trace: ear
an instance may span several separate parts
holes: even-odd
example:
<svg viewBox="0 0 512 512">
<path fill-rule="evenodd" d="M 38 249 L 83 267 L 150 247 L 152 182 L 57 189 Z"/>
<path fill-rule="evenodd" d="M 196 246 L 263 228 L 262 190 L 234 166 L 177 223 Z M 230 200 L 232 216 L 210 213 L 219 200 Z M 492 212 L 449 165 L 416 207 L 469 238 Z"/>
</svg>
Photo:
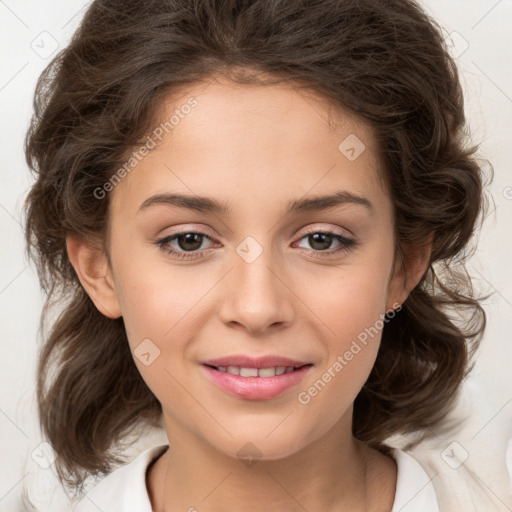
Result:
<svg viewBox="0 0 512 512">
<path fill-rule="evenodd" d="M 386 304 L 386 312 L 396 308 L 398 304 L 403 304 L 411 291 L 415 288 L 422 278 L 428 268 L 432 249 L 433 233 L 431 233 L 423 243 L 407 244 L 403 247 L 403 251 L 398 253 L 396 257 L 393 272 L 388 285 L 388 294 Z"/>
<path fill-rule="evenodd" d="M 98 310 L 104 315 L 110 318 L 118 318 L 122 315 L 115 288 L 109 263 L 105 252 L 97 247 L 93 242 L 73 234 L 66 235 L 66 244 L 68 257 L 82 285 Z"/>
</svg>

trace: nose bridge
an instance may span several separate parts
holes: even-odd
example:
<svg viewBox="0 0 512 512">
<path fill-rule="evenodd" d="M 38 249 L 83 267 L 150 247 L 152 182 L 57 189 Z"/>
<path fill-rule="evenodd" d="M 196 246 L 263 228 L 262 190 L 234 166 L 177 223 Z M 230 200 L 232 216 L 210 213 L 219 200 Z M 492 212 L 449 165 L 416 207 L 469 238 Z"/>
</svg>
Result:
<svg viewBox="0 0 512 512">
<path fill-rule="evenodd" d="M 224 297 L 223 303 L 221 307 L 221 315 L 224 322 L 233 322 L 244 325 L 248 330 L 253 331 L 263 330 L 275 323 L 286 323 L 290 321 L 292 312 L 289 294 L 284 283 L 284 276 L 279 275 L 281 267 L 274 257 L 271 244 L 271 234 L 267 233 L 266 235 L 248 236 L 236 247 L 233 257 L 233 269 L 230 275 L 229 297 Z"/>
</svg>

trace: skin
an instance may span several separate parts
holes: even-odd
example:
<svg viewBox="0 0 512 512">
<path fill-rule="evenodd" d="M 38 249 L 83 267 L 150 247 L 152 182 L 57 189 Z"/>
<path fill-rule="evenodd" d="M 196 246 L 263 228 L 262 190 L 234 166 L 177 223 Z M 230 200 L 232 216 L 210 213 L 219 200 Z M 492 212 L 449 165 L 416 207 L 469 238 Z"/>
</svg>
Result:
<svg viewBox="0 0 512 512">
<path fill-rule="evenodd" d="M 364 510 L 365 483 L 369 511 L 391 511 L 396 487 L 396 463 L 355 439 L 351 433 L 353 402 L 374 366 L 380 342 L 380 331 L 308 404 L 300 404 L 297 395 L 318 380 L 364 329 L 375 325 L 381 315 L 403 303 L 427 268 L 430 246 L 409 247 L 404 266 L 395 257 L 393 205 L 384 184 L 378 147 L 371 127 L 347 111 L 332 108 L 322 97 L 284 85 L 246 86 L 218 77 L 186 88 L 179 100 L 170 96 L 159 112 L 166 118 L 192 95 L 199 103 L 110 193 L 110 260 L 89 241 L 70 234 L 67 239 L 68 255 L 90 297 L 102 313 L 112 318 L 123 317 L 132 351 L 147 338 L 161 353 L 148 367 L 134 356 L 140 374 L 163 406 L 166 433 L 171 448 L 153 464 L 147 474 L 147 486 L 154 511 L 235 511 Z M 248 400 L 226 394 L 204 376 L 199 362 L 231 354 L 278 355 L 308 361 L 314 365 L 304 381 L 272 400 Z M 159 203 L 138 211 L 142 203 L 151 196 L 170 192 L 210 197 L 230 204 L 230 215 L 195 211 Z M 284 214 L 285 205 L 292 199 L 326 195 L 340 190 L 366 197 L 372 208 L 350 202 L 326 210 Z M 182 230 L 208 234 L 213 240 L 199 239 L 194 259 L 179 260 L 154 242 Z M 309 230 L 339 234 L 357 241 L 355 246 L 336 252 L 343 245 L 335 239 L 322 245 L 307 236 Z M 365 150 L 352 162 L 337 147 L 351 133 L 365 144 Z M 262 253 L 250 264 L 235 251 L 248 235 L 261 246 Z M 236 455 L 248 441 L 257 448 L 260 458 L 250 467 Z M 184 239 L 168 243 L 175 251 L 187 253 Z"/>
</svg>

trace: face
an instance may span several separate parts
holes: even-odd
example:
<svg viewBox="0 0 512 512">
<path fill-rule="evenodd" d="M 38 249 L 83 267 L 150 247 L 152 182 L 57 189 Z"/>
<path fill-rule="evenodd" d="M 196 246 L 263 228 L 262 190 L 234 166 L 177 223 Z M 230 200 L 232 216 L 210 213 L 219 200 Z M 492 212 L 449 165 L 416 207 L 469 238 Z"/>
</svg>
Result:
<svg viewBox="0 0 512 512">
<path fill-rule="evenodd" d="M 393 210 L 389 194 L 383 187 L 382 170 L 375 139 L 370 127 L 347 112 L 332 109 L 319 97 L 285 86 L 246 86 L 219 79 L 189 87 L 178 101 L 169 99 L 161 113 L 167 120 L 177 108 L 181 114 L 161 140 L 110 193 L 110 252 L 113 285 L 136 364 L 147 385 L 162 404 L 168 436 L 183 431 L 233 457 L 247 441 L 256 446 L 265 459 L 289 456 L 332 430 L 350 429 L 353 402 L 372 369 L 379 345 L 384 313 L 397 305 L 401 299 L 395 292 Z M 214 369 L 203 363 L 232 356 L 284 358 L 291 360 L 217 361 Z M 223 371 L 222 366 L 248 367 L 249 378 Z M 256 378 L 252 366 L 273 367 Z M 291 366 L 283 375 L 269 376 Z M 329 201 L 312 201 L 329 195 Z"/>
</svg>

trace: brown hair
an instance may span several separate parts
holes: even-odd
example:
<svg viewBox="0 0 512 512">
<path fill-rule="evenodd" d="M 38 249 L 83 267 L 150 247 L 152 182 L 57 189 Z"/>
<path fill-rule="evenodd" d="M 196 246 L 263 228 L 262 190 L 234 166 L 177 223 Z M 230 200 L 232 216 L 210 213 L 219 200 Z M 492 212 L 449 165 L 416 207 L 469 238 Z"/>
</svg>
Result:
<svg viewBox="0 0 512 512">
<path fill-rule="evenodd" d="M 382 152 L 388 186 L 395 206 L 396 254 L 400 255 L 408 243 L 422 243 L 433 232 L 433 246 L 428 270 L 398 312 L 384 327 L 377 362 L 354 404 L 353 432 L 355 437 L 384 452 L 388 451 L 383 441 L 394 433 L 427 432 L 446 415 L 472 365 L 472 357 L 485 329 L 485 314 L 474 294 L 464 267 L 470 241 L 486 205 L 481 168 L 474 156 L 478 147 L 466 145 L 463 97 L 455 63 L 448 53 L 440 27 L 413 0 L 95 0 L 69 44 L 45 69 L 37 84 L 34 115 L 26 139 L 26 158 L 37 178 L 26 199 L 26 231 L 28 252 L 35 261 L 47 300 L 41 319 L 44 340 L 39 357 L 37 394 L 42 431 L 56 451 L 58 476 L 68 486 L 82 487 L 87 474 L 109 473 L 112 462 L 121 462 L 110 449 L 139 424 L 159 424 L 162 408 L 139 374 L 130 351 L 122 319 L 108 319 L 97 310 L 82 287 L 66 254 L 65 235 L 70 232 L 104 241 L 107 250 L 108 196 L 99 201 L 94 194 L 123 164 L 127 155 L 154 127 L 155 113 L 167 94 L 220 72 L 242 83 L 257 82 L 259 75 L 306 85 L 335 105 L 351 110 L 373 127 Z M 48 325 L 50 309 L 57 304 L 63 305 L 60 315 Z M 464 312 L 464 321 L 457 321 L 452 312 Z"/>
</svg>

